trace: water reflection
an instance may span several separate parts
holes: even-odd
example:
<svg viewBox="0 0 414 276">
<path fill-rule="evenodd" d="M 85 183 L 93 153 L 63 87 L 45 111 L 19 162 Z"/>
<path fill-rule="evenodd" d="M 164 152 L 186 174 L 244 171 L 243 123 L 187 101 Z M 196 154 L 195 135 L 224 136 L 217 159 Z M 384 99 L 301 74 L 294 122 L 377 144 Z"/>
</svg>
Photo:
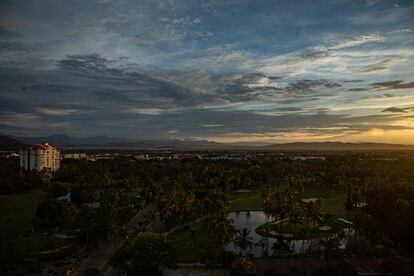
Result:
<svg viewBox="0 0 414 276">
<path fill-rule="evenodd" d="M 277 239 L 264 237 L 256 233 L 255 229 L 259 226 L 272 220 L 265 215 L 263 211 L 243 211 L 241 212 L 232 212 L 228 215 L 228 219 L 232 219 L 236 230 L 246 228 L 250 231 L 250 235 L 253 239 L 254 247 L 253 245 L 252 252 L 253 256 L 258 257 L 262 257 L 262 250 L 260 246 L 254 246 L 262 239 L 266 240 L 267 247 L 267 254 L 272 256 L 272 248 L 273 244 L 277 242 Z M 295 253 L 298 253 L 310 250 L 314 248 L 316 249 L 316 241 L 311 239 L 307 240 L 292 240 L 290 243 L 290 250 Z M 235 247 L 233 243 L 229 244 L 229 250 L 238 254 L 239 253 L 239 249 Z"/>
</svg>

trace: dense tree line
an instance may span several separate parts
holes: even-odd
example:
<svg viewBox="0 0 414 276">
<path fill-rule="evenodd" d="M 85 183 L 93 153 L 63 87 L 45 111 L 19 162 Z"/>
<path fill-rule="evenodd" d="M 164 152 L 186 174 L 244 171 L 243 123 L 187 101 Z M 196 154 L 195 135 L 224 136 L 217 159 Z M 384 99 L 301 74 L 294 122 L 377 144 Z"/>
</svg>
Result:
<svg viewBox="0 0 414 276">
<path fill-rule="evenodd" d="M 19 158 L 8 158 L 0 157 L 0 194 L 7 194 L 21 192 L 37 188 L 43 187 L 43 182 L 41 176 L 38 172 L 34 171 L 28 171 L 20 169 Z"/>
<path fill-rule="evenodd" d="M 304 217 L 305 229 L 316 221 L 335 228 L 332 217 L 320 213 L 317 205 L 300 206 L 293 198 L 294 193 L 301 194 L 307 189 L 341 189 L 346 195 L 345 209 L 351 214 L 349 218 L 353 221 L 356 233 L 348 248 L 350 254 L 368 255 L 378 253 L 369 249 L 377 246 L 414 245 L 412 234 L 414 230 L 414 158 L 399 155 L 396 159 L 392 153 L 382 156 L 366 153 L 327 154 L 325 159 L 295 160 L 282 156 L 260 156 L 250 159 L 216 160 L 157 160 L 141 161 L 126 157 L 93 161 L 81 160 L 64 160 L 59 171 L 54 176 L 51 184 L 46 185 L 41 182 L 40 174 L 19 169 L 17 159 L 2 159 L 0 169 L 1 193 L 7 193 L 42 187 L 48 192 L 49 198 L 38 206 L 36 214 L 40 226 L 64 229 L 77 229 L 79 240 L 83 243 L 96 243 L 103 239 L 125 235 L 123 227 L 134 212 L 143 207 L 143 202 L 153 204 L 161 225 L 155 232 L 167 232 L 171 229 L 202 218 L 204 234 L 209 242 L 199 245 L 203 250 L 203 261 L 208 264 L 224 263 L 229 265 L 226 247 L 231 239 L 235 239 L 241 253 L 235 270 L 249 267 L 249 251 L 252 246 L 268 247 L 265 243 L 254 245 L 249 242 L 249 233 L 241 231 L 235 232 L 227 218 L 229 208 L 228 191 L 261 186 L 264 210 L 275 218 L 283 219 L 276 230 L 282 232 L 294 230 L 294 221 Z M 339 234 L 336 239 L 323 240 L 324 248 L 331 249 L 329 256 L 333 255 L 340 238 Z M 277 184 L 288 184 L 289 190 L 272 192 L 268 188 Z M 367 203 L 364 213 L 355 214 L 354 210 L 361 201 Z M 58 201 L 56 197 L 64 195 L 70 192 L 70 202 Z M 275 252 L 283 252 L 284 243 L 275 245 Z M 99 203 L 99 208 L 90 208 L 89 203 Z"/>
<path fill-rule="evenodd" d="M 326 160 L 293 160 L 281 157 L 273 158 L 265 157 L 248 160 L 219 160 L 137 161 L 126 158 L 118 158 L 111 160 L 99 160 L 95 162 L 81 161 L 65 161 L 56 177 L 57 181 L 75 183 L 71 196 L 82 201 L 91 200 L 99 184 L 100 175 L 107 174 L 113 179 L 114 188 L 124 190 L 136 190 L 149 202 L 155 202 L 159 212 L 167 228 L 184 223 L 210 213 L 209 206 L 218 204 L 209 202 L 214 198 L 220 197 L 216 194 L 246 187 L 263 186 L 278 183 L 288 183 L 292 189 L 298 191 L 311 188 L 331 188 L 342 189 L 347 195 L 348 209 L 352 209 L 357 202 L 368 201 L 370 214 L 374 220 L 373 225 L 377 223 L 385 225 L 382 230 L 387 233 L 397 242 L 407 242 L 411 239 L 408 234 L 412 226 L 406 221 L 414 221 L 409 215 L 413 213 L 414 159 L 405 157 L 392 159 L 393 154 L 380 155 L 365 153 L 327 155 Z M 396 221 L 403 222 L 405 227 L 400 227 Z M 398 230 L 403 228 L 408 230 L 406 234 Z"/>
</svg>

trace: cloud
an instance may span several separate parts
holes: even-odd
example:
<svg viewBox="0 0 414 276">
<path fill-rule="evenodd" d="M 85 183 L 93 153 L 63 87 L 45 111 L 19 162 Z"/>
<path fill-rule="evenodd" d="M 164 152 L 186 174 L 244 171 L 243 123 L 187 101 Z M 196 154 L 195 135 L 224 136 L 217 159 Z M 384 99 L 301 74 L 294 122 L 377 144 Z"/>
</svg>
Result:
<svg viewBox="0 0 414 276">
<path fill-rule="evenodd" d="M 365 80 L 359 79 L 351 79 L 349 80 L 341 80 L 345 83 L 358 83 L 365 82 Z"/>
<path fill-rule="evenodd" d="M 380 136 L 384 134 L 384 129 L 380 128 L 370 128 L 367 133 L 368 135 L 373 136 Z"/>
<path fill-rule="evenodd" d="M 353 92 L 379 91 L 388 90 L 405 89 L 409 89 L 414 88 L 414 82 L 406 82 L 402 80 L 395 80 L 393 81 L 379 82 L 371 83 L 370 86 L 364 87 L 354 88 L 348 89 L 348 91 Z M 386 95 L 388 94 L 383 94 Z"/>
<path fill-rule="evenodd" d="M 311 49 L 297 52 L 296 52 L 269 58 L 262 60 L 261 65 L 258 70 L 265 73 L 272 74 L 282 74 L 299 75 L 303 74 L 308 71 L 319 67 L 325 64 L 335 61 L 337 58 L 325 50 L 318 50 Z"/>
<path fill-rule="evenodd" d="M 57 63 L 61 68 L 71 70 L 83 70 L 88 72 L 92 72 L 103 71 L 107 69 L 108 59 L 101 57 L 99 54 L 95 53 L 94 54 L 82 55 L 69 55 L 64 59 L 61 60 Z"/>
<path fill-rule="evenodd" d="M 349 17 L 350 23 L 357 26 L 370 26 L 374 25 L 379 26 L 383 26 L 385 25 L 405 22 L 409 23 L 412 18 L 413 6 L 408 5 L 404 8 L 401 8 L 400 4 L 397 3 L 394 7 L 385 9 L 374 9 L 371 11 L 365 12 L 361 12 L 353 16 Z"/>
<path fill-rule="evenodd" d="M 33 51 L 33 47 L 24 43 L 17 41 L 13 41 L 10 40 L 6 41 L 0 41 L 0 53 L 9 52 L 7 53 L 14 52 L 28 52 Z"/>
<path fill-rule="evenodd" d="M 60 116 L 69 115 L 77 112 L 79 110 L 75 109 L 55 109 L 42 107 L 38 107 L 37 110 L 38 111 L 44 114 L 49 115 Z"/>
<path fill-rule="evenodd" d="M 360 92 L 369 91 L 372 89 L 369 87 L 363 87 L 361 88 L 354 88 L 348 89 L 348 91 L 353 92 Z"/>
<path fill-rule="evenodd" d="M 368 65 L 362 67 L 356 70 L 355 71 L 355 72 L 362 73 L 375 73 L 379 71 L 382 71 L 390 69 L 394 65 L 402 62 L 401 60 L 393 59 L 385 59 L 385 60 Z"/>
<path fill-rule="evenodd" d="M 2 17 L 0 17 L 0 37 L 5 38 L 14 38 L 18 36 L 17 30 L 18 31 L 19 29 L 19 24 L 14 20 L 8 18 Z"/>
<path fill-rule="evenodd" d="M 333 50 L 345 49 L 346 48 L 355 47 L 364 44 L 374 42 L 382 42 L 386 39 L 382 36 L 377 34 L 370 34 L 366 35 L 362 35 L 354 37 L 350 37 L 336 43 L 330 46 L 327 46 L 326 49 Z M 321 49 L 325 48 L 322 45 Z"/>
<path fill-rule="evenodd" d="M 367 0 L 366 3 L 367 6 L 370 7 L 375 5 L 381 1 L 378 0 Z"/>
<path fill-rule="evenodd" d="M 326 90 L 334 91 L 336 89 L 341 87 L 342 85 L 337 82 L 333 80 L 321 79 L 313 79 L 315 80 L 307 79 L 292 79 L 294 80 L 273 83 L 272 86 L 268 86 L 256 87 L 256 89 L 260 90 L 264 89 L 265 92 L 266 90 L 270 91 L 282 93 L 286 96 L 295 97 L 300 97 L 311 94 L 321 96 L 321 92 L 325 89 Z"/>
<path fill-rule="evenodd" d="M 169 109 L 151 108 L 141 108 L 131 107 L 127 109 L 127 112 L 132 113 L 148 115 L 160 115 L 164 113 L 169 113 L 178 111 L 180 109 Z"/>
<path fill-rule="evenodd" d="M 289 92 L 293 92 L 293 94 L 306 92 L 310 92 L 314 91 L 315 88 L 321 87 L 330 88 L 335 88 L 340 87 L 342 86 L 338 83 L 327 80 L 313 80 L 304 79 L 300 80 L 297 80 L 291 83 L 283 89 Z"/>
<path fill-rule="evenodd" d="M 222 127 L 225 125 L 219 124 L 204 124 L 200 125 L 200 126 L 208 128 L 211 128 Z"/>
<path fill-rule="evenodd" d="M 408 107 L 390 107 L 383 110 L 382 112 L 401 113 L 407 113 L 409 111 L 414 111 L 414 106 L 410 106 Z"/>
<path fill-rule="evenodd" d="M 303 136 L 313 139 L 341 139 L 353 133 L 368 134 L 370 128 L 384 129 L 384 136 L 388 131 L 412 127 L 403 116 L 411 115 L 412 97 L 413 46 L 412 31 L 414 22 L 412 16 L 413 6 L 403 2 L 400 9 L 376 0 L 361 1 L 352 6 L 340 0 L 321 3 L 278 1 L 258 1 L 253 9 L 249 1 L 209 1 L 201 4 L 194 1 L 89 1 L 70 2 L 57 0 L 30 4 L 19 1 L 4 1 L 0 4 L 3 14 L 0 20 L 0 131 L 23 133 L 51 132 L 78 135 L 101 134 L 145 138 L 234 137 L 241 139 L 261 139 L 267 135 L 273 139 L 299 139 Z M 406 112 L 394 112 L 400 108 Z"/>
<path fill-rule="evenodd" d="M 196 55 L 185 61 L 184 66 L 191 68 L 199 68 L 201 64 L 210 71 L 223 72 L 231 72 L 249 69 L 256 66 L 256 62 L 253 58 L 248 51 L 233 48 L 231 45 L 225 45 L 223 46 L 215 46 L 208 49 Z"/>
<path fill-rule="evenodd" d="M 380 82 L 372 83 L 371 85 L 376 88 L 382 90 L 402 89 L 405 89 L 414 88 L 414 82 L 405 82 L 401 80 L 398 80 L 394 81 Z"/>
<path fill-rule="evenodd" d="M 276 74 L 288 74 L 293 76 L 302 75 L 313 75 L 318 72 L 321 75 L 330 75 L 333 73 L 345 73 L 349 74 L 350 69 L 355 70 L 353 67 L 366 63 L 371 54 L 367 53 L 363 56 L 353 56 L 354 51 L 358 48 L 374 42 L 383 42 L 387 39 L 383 36 L 375 33 L 342 38 L 338 38 L 334 35 L 328 35 L 324 38 L 325 43 L 317 45 L 301 50 L 278 56 L 265 59 L 259 62 L 258 70 L 262 72 Z M 388 60 L 388 64 L 382 64 L 382 67 L 389 66 L 403 61 L 396 58 Z M 370 70 L 379 68 L 380 64 Z M 362 70 L 369 70 L 371 68 L 363 68 Z"/>
<path fill-rule="evenodd" d="M 405 109 L 395 107 L 391 107 L 386 109 L 385 109 L 381 112 L 385 112 L 400 113 L 404 113 L 406 112 Z"/>
</svg>

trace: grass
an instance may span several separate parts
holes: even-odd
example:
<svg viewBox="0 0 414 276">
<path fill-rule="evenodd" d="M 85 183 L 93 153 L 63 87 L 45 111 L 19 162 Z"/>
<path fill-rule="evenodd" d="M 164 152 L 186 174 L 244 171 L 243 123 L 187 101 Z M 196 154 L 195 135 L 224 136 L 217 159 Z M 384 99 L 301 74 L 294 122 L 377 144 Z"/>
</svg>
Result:
<svg viewBox="0 0 414 276">
<path fill-rule="evenodd" d="M 305 191 L 303 198 L 309 198 L 311 197 L 322 198 L 322 205 L 320 209 L 322 213 L 329 213 L 334 215 L 337 217 L 342 217 L 346 216 L 345 206 L 345 202 L 346 198 L 345 192 L 339 189 L 315 189 L 313 190 Z"/>
<path fill-rule="evenodd" d="M 252 187 L 250 188 L 246 188 L 246 190 L 250 190 L 250 192 L 243 192 L 231 191 L 229 194 L 229 198 L 231 202 L 231 206 L 230 211 L 259 211 L 263 210 L 262 191 L 263 187 Z M 276 191 L 277 186 L 272 186 L 272 191 Z M 280 188 L 281 191 L 286 187 L 282 184 Z"/>
<path fill-rule="evenodd" d="M 321 208 L 322 213 L 330 213 L 338 217 L 346 216 L 346 212 L 344 208 L 345 198 L 345 194 L 342 190 L 338 189 L 310 189 L 305 191 L 303 195 L 297 195 L 295 199 L 299 200 L 302 198 L 307 198 L 314 197 L 323 199 L 323 204 Z M 261 187 L 250 188 L 251 192 L 240 192 L 233 191 L 229 193 L 229 197 L 231 202 L 231 211 L 259 211 L 263 210 L 263 206 L 262 197 L 261 193 L 262 189 Z M 280 188 L 281 191 L 287 187 L 282 185 Z M 276 191 L 276 186 L 272 187 L 272 192 Z"/>
<path fill-rule="evenodd" d="M 12 253 L 19 255 L 33 250 L 34 251 L 39 249 L 45 240 L 41 233 L 36 232 L 32 235 L 28 235 L 31 223 L 35 216 L 36 209 L 39 202 L 46 198 L 46 193 L 41 190 L 33 190 L 33 191 L 5 196 L 0 198 L 0 207 L 1 249 L 3 254 L 4 250 L 9 251 L 11 246 L 13 248 L 9 255 Z"/>
<path fill-rule="evenodd" d="M 235 192 L 231 192 L 230 195 L 231 207 L 231 211 L 245 211 L 249 210 L 254 211 L 261 210 L 263 209 L 263 205 L 261 195 L 261 190 L 256 188 L 249 192 L 239 193 Z"/>
<path fill-rule="evenodd" d="M 177 259 L 179 263 L 191 263 L 200 261 L 203 253 L 199 244 L 201 241 L 197 240 L 203 238 L 202 232 L 203 222 L 198 222 L 189 226 L 178 229 L 171 234 L 170 239 L 172 246 L 176 249 Z M 197 233 L 197 235 L 192 234 L 191 228 L 193 228 L 195 233 Z"/>
</svg>

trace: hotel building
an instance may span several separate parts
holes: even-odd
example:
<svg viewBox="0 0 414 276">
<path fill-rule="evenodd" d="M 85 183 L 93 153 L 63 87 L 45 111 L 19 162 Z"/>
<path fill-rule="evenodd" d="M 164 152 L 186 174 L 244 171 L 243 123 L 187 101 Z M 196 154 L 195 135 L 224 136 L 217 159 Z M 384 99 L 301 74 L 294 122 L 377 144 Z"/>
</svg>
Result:
<svg viewBox="0 0 414 276">
<path fill-rule="evenodd" d="M 31 145 L 27 147 L 20 150 L 20 167 L 29 170 L 35 170 L 40 171 L 44 170 L 53 172 L 58 170 L 60 166 L 60 150 L 52 145 L 48 143 L 40 143 L 42 144 Z"/>
</svg>

